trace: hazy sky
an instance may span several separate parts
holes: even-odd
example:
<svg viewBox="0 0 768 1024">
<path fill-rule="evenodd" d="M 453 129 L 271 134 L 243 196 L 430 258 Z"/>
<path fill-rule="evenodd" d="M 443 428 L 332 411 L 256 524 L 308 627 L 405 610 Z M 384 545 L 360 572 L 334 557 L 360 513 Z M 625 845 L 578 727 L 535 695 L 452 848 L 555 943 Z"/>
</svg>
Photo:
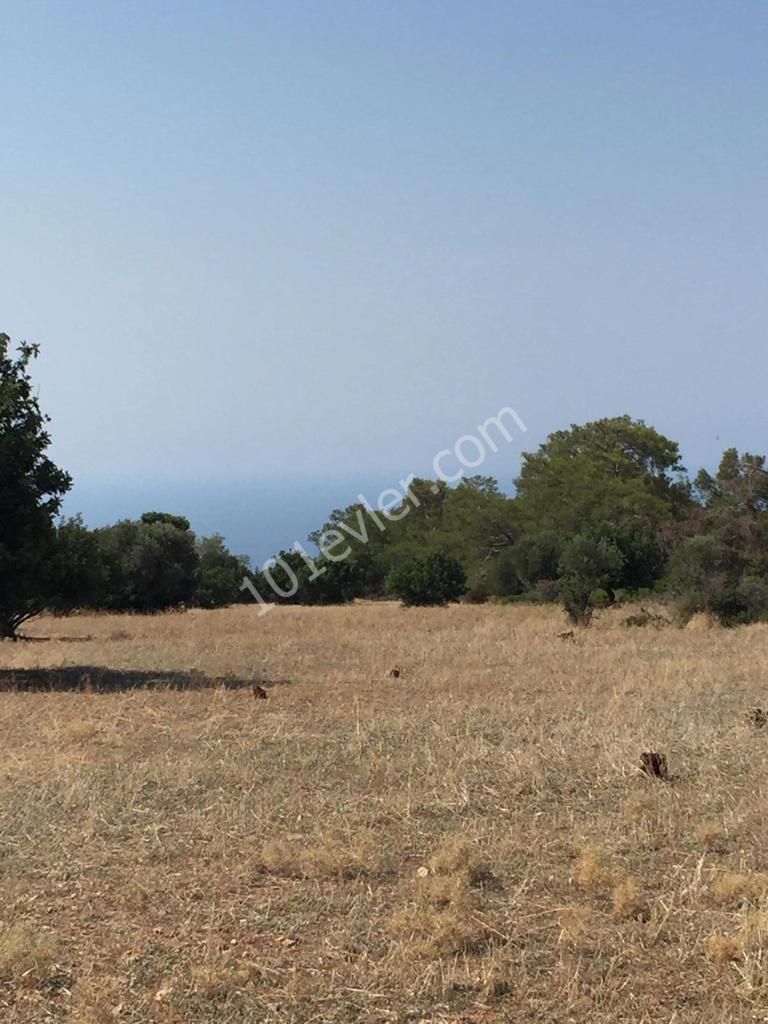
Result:
<svg viewBox="0 0 768 1024">
<path fill-rule="evenodd" d="M 323 511 L 352 499 L 360 488 L 429 470 L 433 455 L 507 404 L 515 407 L 530 428 L 523 447 L 534 447 L 552 430 L 577 421 L 629 411 L 681 442 L 688 467 L 714 462 L 726 444 L 767 451 L 765 331 L 768 313 L 768 5 L 762 0 L 599 0 L 306 2 L 24 2 L 0 2 L 3 67 L 0 95 L 0 330 L 43 345 L 36 373 L 52 421 L 56 456 L 78 482 L 69 506 L 97 522 L 165 504 L 260 556 L 316 526 Z M 508 488 L 519 461 L 519 444 L 483 465 Z"/>
</svg>

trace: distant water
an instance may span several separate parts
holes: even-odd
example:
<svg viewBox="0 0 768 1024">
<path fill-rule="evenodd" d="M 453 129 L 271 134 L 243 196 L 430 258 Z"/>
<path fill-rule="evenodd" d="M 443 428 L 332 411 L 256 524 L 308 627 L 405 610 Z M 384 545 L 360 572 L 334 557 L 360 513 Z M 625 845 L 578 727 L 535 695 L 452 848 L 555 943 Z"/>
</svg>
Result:
<svg viewBox="0 0 768 1024">
<path fill-rule="evenodd" d="M 147 482 L 143 483 L 76 483 L 65 502 L 64 511 L 66 515 L 82 514 L 88 526 L 96 527 L 127 518 L 137 518 L 145 511 L 165 511 L 186 516 L 198 535 L 222 534 L 233 553 L 248 555 L 255 567 L 282 548 L 289 548 L 296 540 L 306 545 L 308 533 L 324 525 L 331 510 L 353 503 L 361 491 L 374 503 L 382 489 L 391 485 L 390 479 L 362 483 L 338 481 L 241 483 L 212 484 Z"/>
</svg>

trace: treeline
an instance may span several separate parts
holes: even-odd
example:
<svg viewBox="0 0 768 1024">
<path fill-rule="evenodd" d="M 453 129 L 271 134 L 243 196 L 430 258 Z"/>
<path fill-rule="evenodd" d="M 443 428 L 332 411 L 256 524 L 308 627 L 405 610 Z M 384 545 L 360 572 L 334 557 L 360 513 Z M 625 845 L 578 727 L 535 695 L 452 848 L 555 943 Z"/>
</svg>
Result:
<svg viewBox="0 0 768 1024">
<path fill-rule="evenodd" d="M 676 601 L 683 617 L 704 610 L 728 625 L 768 618 L 768 474 L 763 456 L 727 449 L 714 476 L 703 470 L 691 480 L 681 461 L 677 444 L 643 422 L 624 416 L 599 420 L 553 433 L 535 452 L 524 454 L 513 497 L 506 496 L 491 477 L 471 476 L 452 487 L 440 480 L 412 479 L 396 503 L 377 509 L 360 502 L 335 511 L 310 537 L 307 546 L 295 545 L 258 570 L 250 573 L 247 559 L 231 554 L 221 537 L 197 538 L 184 517 L 156 512 L 92 531 L 79 519 L 59 521 L 60 506 L 72 480 L 47 457 L 51 439 L 28 371 L 38 349 L 24 344 L 12 355 L 8 336 L 0 334 L 0 636 L 14 636 L 21 623 L 44 610 L 63 613 L 79 608 L 146 613 L 189 604 L 210 608 L 256 597 L 263 603 L 331 604 L 395 595 L 406 604 L 444 604 L 452 600 L 560 601 L 573 622 L 588 623 L 595 608 L 654 594 Z"/>
<path fill-rule="evenodd" d="M 470 477 L 452 488 L 440 481 L 414 480 L 400 505 L 391 510 L 384 530 L 373 525 L 371 511 L 361 504 L 335 511 L 311 538 L 322 553 L 316 561 L 293 549 L 281 552 L 276 567 L 253 577 L 257 592 L 273 602 L 327 603 L 392 594 L 411 604 L 440 604 L 463 595 L 465 600 L 561 601 L 572 622 L 588 623 L 596 607 L 656 595 L 676 601 L 683 618 L 704 610 L 730 626 L 768 617 L 768 474 L 763 456 L 726 450 L 715 475 L 702 470 L 691 480 L 682 464 L 678 445 L 641 421 L 621 415 L 554 432 L 536 452 L 524 454 L 514 497 L 505 496 L 491 477 Z"/>
<path fill-rule="evenodd" d="M 185 517 L 152 511 L 143 515 L 138 521 L 126 520 L 90 531 L 79 518 L 67 520 L 55 528 L 52 566 L 55 572 L 47 609 L 63 613 L 74 608 L 120 612 L 153 612 L 181 606 L 222 607 L 240 599 L 242 582 L 248 567 L 248 559 L 231 554 L 220 535 L 198 539 Z"/>
</svg>

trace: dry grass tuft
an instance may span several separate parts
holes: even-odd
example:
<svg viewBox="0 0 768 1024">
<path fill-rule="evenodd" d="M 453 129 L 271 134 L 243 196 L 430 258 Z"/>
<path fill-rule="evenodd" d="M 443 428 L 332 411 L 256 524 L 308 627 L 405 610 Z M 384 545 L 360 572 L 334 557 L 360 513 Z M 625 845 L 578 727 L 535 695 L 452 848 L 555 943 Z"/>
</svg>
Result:
<svg viewBox="0 0 768 1024">
<path fill-rule="evenodd" d="M 702 631 L 717 630 L 722 628 L 719 622 L 711 613 L 705 612 L 698 612 L 691 616 L 685 624 L 685 629 L 691 631 Z"/>
<path fill-rule="evenodd" d="M 468 885 L 468 880 L 460 875 L 443 875 L 433 876 L 428 874 L 424 876 L 418 876 L 418 884 L 419 894 L 424 900 L 437 906 L 443 907 L 465 901 L 467 897 Z"/>
<path fill-rule="evenodd" d="M 714 822 L 704 822 L 696 828 L 695 834 L 697 841 L 706 847 L 715 850 L 723 846 L 726 836 L 725 831 L 720 823 Z"/>
<path fill-rule="evenodd" d="M 195 993 L 205 1000 L 212 1001 L 228 999 L 260 980 L 261 974 L 255 964 L 240 964 L 236 962 L 228 962 L 227 957 L 218 962 L 208 962 L 193 969 L 191 977 Z"/>
<path fill-rule="evenodd" d="M 119 1018 L 123 1008 L 117 979 L 110 977 L 97 977 L 91 976 L 77 981 L 73 991 L 69 1018 L 72 1024 L 113 1024 Z"/>
<path fill-rule="evenodd" d="M 459 953 L 476 952 L 501 935 L 485 918 L 481 889 L 483 883 L 493 879 L 488 867 L 475 843 L 463 836 L 455 836 L 445 840 L 429 860 L 428 867 L 420 869 L 416 876 L 414 898 L 391 914 L 388 926 L 389 933 L 407 944 L 412 953 L 420 957 L 454 955 Z"/>
<path fill-rule="evenodd" d="M 475 902 L 464 894 L 439 910 L 419 904 L 399 908 L 392 914 L 388 923 L 389 934 L 400 941 L 406 943 L 410 954 L 419 957 L 434 957 L 453 956 L 461 953 L 480 952 L 493 940 L 496 932 L 481 916 Z"/>
<path fill-rule="evenodd" d="M 596 921 L 595 912 L 589 908 L 577 904 L 563 909 L 559 916 L 560 933 L 558 940 L 559 944 L 573 945 L 577 946 L 582 944 L 584 940 L 588 938 L 594 929 Z"/>
<path fill-rule="evenodd" d="M 724 903 L 730 903 L 746 901 L 757 902 L 768 893 L 768 873 L 754 872 L 747 873 L 726 871 L 717 877 L 713 886 L 713 893 L 718 900 Z"/>
<path fill-rule="evenodd" d="M 628 821 L 640 822 L 658 815 L 659 811 L 658 798 L 656 794 L 645 789 L 632 792 L 625 801 L 623 807 L 624 816 Z"/>
<path fill-rule="evenodd" d="M 647 920 L 649 916 L 649 908 L 647 899 L 643 896 L 633 879 L 625 878 L 617 883 L 614 887 L 611 896 L 613 913 L 616 918 L 622 920 Z"/>
<path fill-rule="evenodd" d="M 58 945 L 50 933 L 43 932 L 41 928 L 25 922 L 18 922 L 0 931 L 0 979 L 9 980 L 24 986 L 33 986 L 42 980 L 50 970 L 58 957 Z"/>
<path fill-rule="evenodd" d="M 583 852 L 578 859 L 575 876 L 578 885 L 585 890 L 596 893 L 604 891 L 612 886 L 614 878 L 613 873 L 603 852 L 594 849 L 590 849 Z"/>
<path fill-rule="evenodd" d="M 477 886 L 490 878 L 490 869 L 475 843 L 463 836 L 456 836 L 446 841 L 433 855 L 429 861 L 429 869 L 432 874 L 438 876 L 447 876 L 471 886 Z"/>
<path fill-rule="evenodd" d="M 707 955 L 716 963 L 723 964 L 744 958 L 748 972 L 764 975 L 765 966 L 766 939 L 768 939 L 768 912 L 764 909 L 746 909 L 743 914 L 741 925 L 737 933 L 731 936 L 715 933 L 706 940 Z M 761 989 L 766 979 L 762 978 Z"/>
<path fill-rule="evenodd" d="M 723 965 L 739 959 L 742 953 L 742 945 L 739 939 L 731 936 L 714 933 L 708 937 L 705 943 L 708 957 L 716 964 Z"/>
<path fill-rule="evenodd" d="M 748 950 L 761 949 L 766 945 L 766 938 L 768 938 L 768 911 L 764 908 L 754 909 L 749 907 L 744 913 L 742 925 L 740 931 L 744 947 Z"/>
<path fill-rule="evenodd" d="M 389 870 L 389 861 L 382 850 L 368 833 L 363 832 L 352 838 L 339 838 L 332 835 L 318 834 L 310 837 L 285 840 L 277 839 L 264 842 L 261 852 L 261 868 L 269 874 L 290 878 L 322 879 L 327 878 L 349 879 L 385 873 Z"/>
</svg>

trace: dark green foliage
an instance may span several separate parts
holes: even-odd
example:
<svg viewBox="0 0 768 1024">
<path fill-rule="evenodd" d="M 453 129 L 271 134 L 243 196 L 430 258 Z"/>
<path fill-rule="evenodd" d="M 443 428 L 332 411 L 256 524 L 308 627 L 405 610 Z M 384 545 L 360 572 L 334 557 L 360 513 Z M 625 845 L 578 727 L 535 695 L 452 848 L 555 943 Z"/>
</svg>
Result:
<svg viewBox="0 0 768 1024">
<path fill-rule="evenodd" d="M 768 618 L 768 472 L 765 467 L 765 457 L 746 453 L 742 455 L 732 448 L 724 452 L 717 473 L 713 476 L 702 470 L 696 478 L 694 491 L 702 507 L 692 526 L 695 532 L 677 545 L 671 558 L 668 579 L 669 588 L 678 599 L 684 618 L 702 610 L 709 612 L 727 626 Z"/>
<path fill-rule="evenodd" d="M 59 511 L 62 499 L 71 486 L 71 478 L 50 460 L 47 453 L 51 440 L 46 428 L 48 419 L 42 412 L 31 381 L 29 366 L 38 351 L 36 346 L 21 344 L 15 355 L 10 352 L 10 337 L 0 333 L 0 636 L 13 637 L 21 624 L 44 609 L 52 597 L 52 561 L 55 545 L 54 519 Z"/>
<path fill-rule="evenodd" d="M 768 581 L 765 575 L 753 570 L 746 555 L 720 534 L 713 533 L 690 538 L 682 543 L 672 555 L 668 579 L 670 590 L 678 599 L 682 615 L 685 619 L 698 612 L 709 612 L 726 625 L 735 625 L 768 618 Z"/>
<path fill-rule="evenodd" d="M 47 606 L 50 611 L 61 614 L 80 608 L 101 606 L 106 586 L 106 568 L 99 545 L 97 534 L 86 527 L 79 516 L 67 520 L 58 525 L 55 531 L 55 547 L 50 563 L 50 593 Z"/>
<path fill-rule="evenodd" d="M 652 589 L 663 576 L 667 562 L 667 552 L 655 533 L 652 529 L 632 524 L 624 524 L 617 526 L 610 524 L 603 524 L 599 530 L 600 535 L 611 539 L 623 556 L 620 578 L 616 586 L 628 592 L 635 592 Z"/>
<path fill-rule="evenodd" d="M 511 552 L 511 564 L 516 572 L 519 588 L 524 592 L 533 592 L 541 580 L 555 580 L 562 546 L 560 538 L 554 530 L 546 530 L 522 535 Z"/>
<path fill-rule="evenodd" d="M 514 556 L 514 547 L 506 550 L 502 550 L 491 560 L 486 571 L 485 577 L 489 593 L 494 597 L 511 597 L 519 595 L 523 589 L 516 567 Z"/>
<path fill-rule="evenodd" d="M 592 422 L 553 433 L 536 453 L 524 453 L 522 471 L 517 481 L 519 513 L 527 532 L 551 531 L 564 536 L 591 529 L 605 522 L 621 525 L 629 523 L 653 530 L 663 521 L 685 512 L 691 502 L 677 445 L 641 421 L 622 416 Z"/>
<path fill-rule="evenodd" d="M 301 604 L 300 590 L 305 565 L 299 552 L 283 550 L 272 560 L 272 564 L 250 574 L 252 584 L 268 603 L 285 604 Z"/>
<path fill-rule="evenodd" d="M 232 554 L 227 548 L 223 538 L 219 535 L 197 540 L 198 572 L 192 603 L 204 608 L 222 607 L 239 601 L 242 581 L 247 570 L 247 560 Z"/>
<path fill-rule="evenodd" d="M 190 521 L 185 517 L 172 514 L 154 511 L 142 514 L 140 522 L 147 525 L 150 525 L 158 523 L 168 525 L 182 532 L 189 532 L 191 529 Z"/>
<path fill-rule="evenodd" d="M 613 540 L 607 537 L 596 537 L 578 534 L 569 540 L 564 549 L 558 568 L 558 590 L 568 617 L 573 623 L 585 625 L 591 621 L 596 591 L 603 590 L 607 599 L 620 576 L 624 560 L 621 552 Z"/>
<path fill-rule="evenodd" d="M 745 453 L 741 456 L 735 448 L 730 448 L 723 453 L 717 474 L 713 477 L 705 470 L 701 470 L 694 481 L 694 491 L 704 507 L 713 510 L 725 510 L 733 514 L 745 514 L 753 517 L 768 510 L 768 471 L 765 467 L 765 457 Z"/>
<path fill-rule="evenodd" d="M 407 606 L 441 606 L 460 599 L 466 590 L 466 574 L 460 562 L 449 555 L 439 551 L 422 558 L 414 558 L 391 570 L 386 579 L 385 586 L 388 593 L 398 598 Z"/>
<path fill-rule="evenodd" d="M 126 521 L 96 531 L 99 545 L 106 568 L 106 589 L 103 606 L 115 610 L 153 612 L 192 602 L 194 596 L 198 571 L 198 558 L 195 535 L 188 529 L 182 529 L 164 518 L 138 522 Z"/>
<path fill-rule="evenodd" d="M 352 601 L 366 586 L 360 563 L 346 560 L 342 562 L 331 562 L 325 561 L 318 565 L 319 574 L 316 579 L 312 580 L 313 570 L 304 564 L 299 573 L 301 587 L 300 596 L 303 603 L 315 605 L 343 604 Z"/>
<path fill-rule="evenodd" d="M 319 556 L 314 561 L 309 554 L 303 555 L 296 550 L 279 552 L 273 564 L 249 574 L 254 587 L 268 603 L 281 604 L 329 605 L 348 603 L 360 596 L 371 596 L 381 593 L 381 584 L 372 585 L 372 579 L 378 580 L 381 571 L 373 568 L 370 554 L 363 549 L 355 556 L 334 562 Z"/>
<path fill-rule="evenodd" d="M 51 610 L 63 611 L 73 607 L 94 608 L 115 611 L 154 612 L 183 605 L 196 604 L 210 609 L 239 601 L 241 583 L 247 567 L 246 561 L 231 554 L 220 537 L 197 539 L 185 517 L 149 513 L 137 521 L 126 520 L 92 531 L 87 530 L 80 520 L 70 520 L 58 529 L 57 586 L 49 606 Z"/>
<path fill-rule="evenodd" d="M 391 571 L 410 561 L 438 551 L 448 551 L 472 578 L 472 591 L 477 599 L 506 592 L 505 576 L 495 572 L 498 561 L 508 557 L 516 531 L 513 501 L 500 492 L 495 480 L 484 477 L 471 477 L 452 488 L 441 482 L 413 479 L 403 502 L 390 509 L 390 519 L 380 512 L 373 513 L 360 503 L 333 512 L 324 526 L 310 535 L 310 541 L 321 550 L 316 556 L 319 575 L 293 554 L 282 553 L 283 563 L 291 565 L 299 580 L 300 588 L 293 597 L 276 599 L 316 603 L 336 603 L 358 597 L 380 597 L 385 595 L 385 579 Z M 514 574 L 506 573 L 513 593 L 520 589 Z M 277 568 L 272 573 L 285 586 L 284 570 Z M 340 561 L 333 561 L 341 552 L 345 555 Z M 323 557 L 329 549 L 331 558 Z"/>
</svg>

